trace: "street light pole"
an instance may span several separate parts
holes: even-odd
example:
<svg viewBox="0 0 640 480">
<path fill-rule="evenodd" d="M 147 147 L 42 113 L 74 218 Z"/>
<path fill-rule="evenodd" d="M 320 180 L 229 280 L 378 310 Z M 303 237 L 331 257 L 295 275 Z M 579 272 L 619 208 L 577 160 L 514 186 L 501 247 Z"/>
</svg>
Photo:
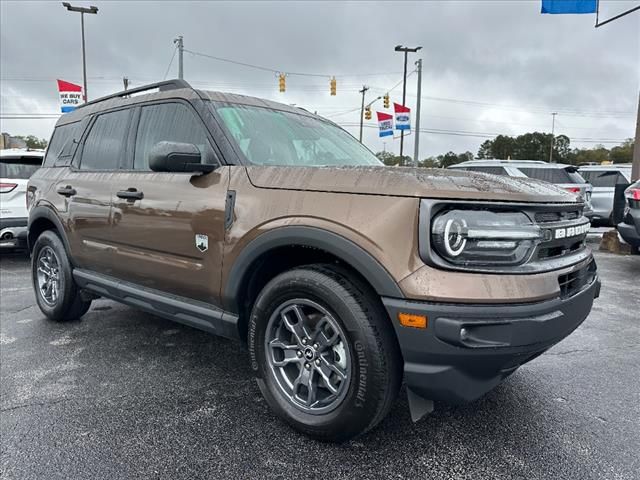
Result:
<svg viewBox="0 0 640 480">
<path fill-rule="evenodd" d="M 86 65 L 85 41 L 84 26 L 84 13 L 93 14 L 97 14 L 99 8 L 94 6 L 86 7 L 79 7 L 73 6 L 67 2 L 63 2 L 62 4 L 68 11 L 80 13 L 81 19 L 82 50 L 83 77 L 83 81 L 84 97 L 86 103 L 88 100 L 87 86 Z"/>
<path fill-rule="evenodd" d="M 555 118 L 557 114 L 557 112 L 552 112 L 552 133 L 550 150 L 549 157 L 549 163 L 553 163 L 553 159 L 552 157 L 554 146 L 554 140 L 555 122 Z"/>
<path fill-rule="evenodd" d="M 397 52 L 404 52 L 404 61 L 403 84 L 403 90 L 402 105 L 405 106 L 406 100 L 406 87 L 407 69 L 408 53 L 410 52 L 415 53 L 423 47 L 419 46 L 414 48 L 406 47 L 401 46 L 403 45 L 397 45 L 394 50 Z M 400 165 L 402 166 L 404 162 L 403 159 L 404 130 L 401 130 L 400 156 Z"/>
</svg>

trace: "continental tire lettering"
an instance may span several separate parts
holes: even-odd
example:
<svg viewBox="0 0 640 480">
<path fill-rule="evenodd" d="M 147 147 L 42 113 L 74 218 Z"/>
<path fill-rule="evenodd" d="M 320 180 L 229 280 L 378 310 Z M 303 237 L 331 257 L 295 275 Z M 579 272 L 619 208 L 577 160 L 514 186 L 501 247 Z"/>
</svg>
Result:
<svg viewBox="0 0 640 480">
<path fill-rule="evenodd" d="M 354 345 L 356 352 L 358 363 L 358 388 L 357 390 L 355 406 L 359 408 L 365 407 L 364 406 L 366 399 L 367 382 L 368 364 L 366 357 L 365 346 L 360 341 L 356 341 Z"/>
<path fill-rule="evenodd" d="M 251 368 L 257 372 L 258 370 L 258 363 L 256 358 L 256 354 L 254 344 L 256 329 L 255 319 L 253 316 L 250 321 L 249 331 L 248 336 L 248 346 L 250 357 Z"/>
</svg>

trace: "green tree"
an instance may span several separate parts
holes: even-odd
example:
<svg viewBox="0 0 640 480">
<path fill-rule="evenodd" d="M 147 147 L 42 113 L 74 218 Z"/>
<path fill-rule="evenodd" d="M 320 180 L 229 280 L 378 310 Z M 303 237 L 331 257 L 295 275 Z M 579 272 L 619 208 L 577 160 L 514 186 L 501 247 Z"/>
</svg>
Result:
<svg viewBox="0 0 640 480">
<path fill-rule="evenodd" d="M 33 135 L 29 135 L 25 136 L 15 136 L 25 141 L 27 148 L 34 149 L 45 149 L 48 142 L 44 139 L 40 139 Z"/>
<path fill-rule="evenodd" d="M 386 165 L 390 166 L 398 164 L 398 160 L 396 160 L 396 156 L 391 152 L 383 151 L 375 153 L 376 157 Z"/>
<path fill-rule="evenodd" d="M 622 145 L 614 147 L 611 149 L 609 157 L 613 163 L 630 163 L 632 162 L 634 146 L 634 139 L 628 138 Z"/>
</svg>

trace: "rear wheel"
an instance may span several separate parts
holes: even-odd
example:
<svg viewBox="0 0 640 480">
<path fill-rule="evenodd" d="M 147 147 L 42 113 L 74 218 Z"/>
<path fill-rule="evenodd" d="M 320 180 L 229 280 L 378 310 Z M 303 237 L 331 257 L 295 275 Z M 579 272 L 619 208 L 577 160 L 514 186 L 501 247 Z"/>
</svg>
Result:
<svg viewBox="0 0 640 480">
<path fill-rule="evenodd" d="M 380 302 L 365 285 L 345 270 L 329 265 L 312 265 L 285 272 L 269 282 L 258 296 L 253 309 L 249 330 L 252 366 L 256 372 L 261 390 L 272 409 L 282 418 L 301 432 L 322 440 L 345 441 L 372 428 L 387 414 L 398 392 L 402 375 L 399 348 Z"/>
<path fill-rule="evenodd" d="M 49 318 L 56 321 L 74 320 L 85 314 L 90 307 L 91 301 L 83 300 L 79 290 L 73 279 L 71 266 L 61 240 L 53 231 L 47 230 L 40 235 L 35 243 L 32 255 L 32 277 L 37 303 L 42 312 Z"/>
</svg>

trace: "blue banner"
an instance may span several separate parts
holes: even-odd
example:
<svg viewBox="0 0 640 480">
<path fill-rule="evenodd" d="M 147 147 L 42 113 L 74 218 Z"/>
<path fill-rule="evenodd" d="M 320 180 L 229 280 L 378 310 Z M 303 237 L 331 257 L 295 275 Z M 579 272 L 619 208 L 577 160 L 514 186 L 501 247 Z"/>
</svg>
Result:
<svg viewBox="0 0 640 480">
<path fill-rule="evenodd" d="M 542 0 L 541 14 L 585 14 L 596 13 L 597 9 L 597 0 Z"/>
</svg>

